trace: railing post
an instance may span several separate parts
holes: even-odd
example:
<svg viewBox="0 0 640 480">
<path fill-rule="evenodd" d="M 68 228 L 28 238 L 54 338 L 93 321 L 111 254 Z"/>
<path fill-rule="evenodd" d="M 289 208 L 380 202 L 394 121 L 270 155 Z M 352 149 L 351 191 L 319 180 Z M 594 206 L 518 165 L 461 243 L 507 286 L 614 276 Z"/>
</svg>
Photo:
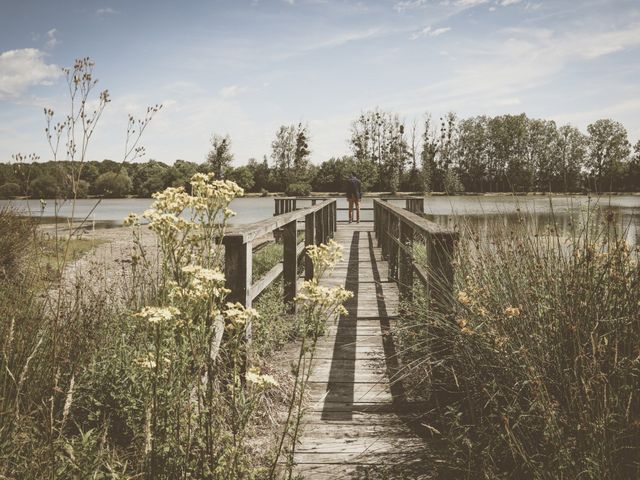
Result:
<svg viewBox="0 0 640 480">
<path fill-rule="evenodd" d="M 457 238 L 457 234 L 451 234 L 444 233 L 429 235 L 427 256 L 429 277 L 430 282 L 429 289 L 431 300 L 435 307 L 444 312 L 450 311 L 452 305 L 453 293 L 453 268 L 452 263 L 454 251 L 454 245 Z"/>
<path fill-rule="evenodd" d="M 315 234 L 316 230 L 315 223 L 316 216 L 315 213 L 310 213 L 305 216 L 305 248 L 312 245 L 315 245 Z M 305 251 L 305 280 L 311 280 L 313 277 L 313 265 L 310 258 Z"/>
<path fill-rule="evenodd" d="M 396 223 L 399 223 L 399 218 L 398 220 L 395 216 L 391 216 L 389 224 L 389 245 L 388 276 L 389 280 L 397 280 L 397 268 L 398 252 L 399 248 L 397 244 L 394 240 L 397 239 L 396 230 Z"/>
<path fill-rule="evenodd" d="M 319 245 L 323 243 L 323 233 L 322 216 L 322 212 L 323 211 L 319 210 L 315 212 L 316 217 L 315 218 L 315 239 L 316 245 Z"/>
<path fill-rule="evenodd" d="M 400 249 L 399 276 L 399 289 L 400 299 L 410 301 L 413 297 L 413 286 L 414 280 L 413 261 L 412 254 L 406 251 L 408 248 L 412 253 L 414 232 L 412 228 L 405 222 L 400 222 L 400 243 L 405 247 Z"/>
<path fill-rule="evenodd" d="M 224 240 L 225 250 L 225 270 L 226 286 L 230 291 L 227 297 L 228 302 L 238 302 L 247 307 L 251 307 L 251 295 L 250 288 L 252 281 L 252 246 L 251 242 L 244 243 L 232 237 Z"/>
<path fill-rule="evenodd" d="M 297 253 L 297 221 L 295 220 L 286 225 L 283 229 L 283 275 L 284 297 L 285 304 L 289 304 L 288 308 L 292 312 L 296 309 L 293 301 L 297 293 L 297 268 L 298 264 Z"/>
<path fill-rule="evenodd" d="M 225 247 L 225 285 L 230 291 L 227 297 L 227 302 L 238 302 L 248 308 L 252 305 L 251 289 L 252 279 L 252 246 L 251 242 L 242 243 L 242 240 L 231 237 L 223 240 Z M 252 337 L 252 326 L 250 322 L 246 324 L 245 332 L 246 350 L 249 351 Z"/>
</svg>

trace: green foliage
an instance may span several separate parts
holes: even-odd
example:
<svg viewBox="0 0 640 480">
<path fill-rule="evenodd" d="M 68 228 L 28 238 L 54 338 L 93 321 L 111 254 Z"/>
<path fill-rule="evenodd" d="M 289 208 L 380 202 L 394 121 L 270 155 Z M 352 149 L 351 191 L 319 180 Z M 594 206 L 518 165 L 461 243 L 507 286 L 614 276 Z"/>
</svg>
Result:
<svg viewBox="0 0 640 480">
<path fill-rule="evenodd" d="M 0 186 L 0 199 L 9 199 L 15 197 L 20 196 L 22 192 L 19 184 L 15 183 L 6 183 Z"/>
<path fill-rule="evenodd" d="M 285 191 L 286 195 L 293 196 L 308 196 L 311 192 L 311 185 L 307 183 L 294 183 L 289 185 L 288 185 Z"/>
<path fill-rule="evenodd" d="M 238 184 L 242 188 L 246 191 L 252 190 L 255 184 L 253 174 L 250 167 L 246 166 L 241 166 L 241 167 L 230 169 L 227 174 L 226 178 Z"/>
<path fill-rule="evenodd" d="M 221 178 L 226 175 L 226 171 L 230 166 L 233 160 L 233 155 L 231 151 L 231 139 L 229 135 L 222 136 L 214 133 L 211 138 L 211 144 L 212 148 L 208 154 L 207 161 L 217 178 Z"/>
<path fill-rule="evenodd" d="M 49 175 L 40 175 L 30 183 L 30 191 L 32 197 L 46 199 L 53 199 L 58 198 L 61 194 L 60 186 L 54 177 Z"/>
<path fill-rule="evenodd" d="M 30 237 L 34 234 L 35 224 L 28 218 L 18 216 L 13 210 L 4 207 L 0 209 L 0 283 L 9 279 L 15 278 L 20 270 L 20 265 L 24 259 L 28 249 Z"/>
<path fill-rule="evenodd" d="M 636 478 L 640 470 L 640 440 L 640 403 L 636 397 L 640 384 L 640 370 L 637 359 L 640 330 L 637 315 L 640 299 L 639 250 L 631 251 L 606 211 L 587 211 L 568 236 L 559 236 L 553 224 L 543 235 L 527 226 L 525 217 L 521 229 L 495 232 L 485 239 L 465 226 L 455 261 L 455 291 L 451 312 L 442 313 L 429 305 L 422 288 L 416 289 L 416 300 L 410 305 L 398 331 L 404 364 L 409 366 L 405 383 L 411 395 L 427 402 L 429 429 L 441 450 L 435 463 L 442 478 L 510 478 L 517 479 L 590 478 Z"/>
<path fill-rule="evenodd" d="M 107 172 L 100 175 L 96 180 L 96 185 L 95 187 L 96 193 L 104 196 L 108 198 L 122 198 L 132 191 L 132 182 L 125 169 L 118 173 L 114 172 Z"/>
</svg>

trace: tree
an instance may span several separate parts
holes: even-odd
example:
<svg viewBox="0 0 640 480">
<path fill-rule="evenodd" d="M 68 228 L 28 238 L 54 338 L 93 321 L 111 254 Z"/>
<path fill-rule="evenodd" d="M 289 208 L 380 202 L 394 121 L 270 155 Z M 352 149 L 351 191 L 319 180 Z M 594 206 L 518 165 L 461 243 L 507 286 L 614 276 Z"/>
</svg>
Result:
<svg viewBox="0 0 640 480">
<path fill-rule="evenodd" d="M 585 159 L 587 144 L 587 137 L 576 128 L 570 125 L 564 125 L 559 128 L 557 141 L 555 155 L 558 160 L 558 172 L 556 180 L 556 191 L 563 191 L 572 192 L 578 190 L 580 186 L 580 176 L 585 163 Z"/>
<path fill-rule="evenodd" d="M 276 173 L 276 177 L 279 189 L 286 189 L 288 185 L 295 183 L 307 184 L 309 180 L 309 137 L 308 128 L 300 124 L 296 125 L 281 125 L 276 133 L 276 137 L 272 143 L 272 150 L 271 157 L 274 162 Z"/>
<path fill-rule="evenodd" d="M 608 119 L 601 119 L 587 126 L 589 138 L 588 144 L 587 168 L 593 182 L 594 188 L 600 191 L 604 189 L 613 190 L 614 175 L 619 172 L 622 163 L 627 159 L 631 151 L 626 129 L 621 123 Z"/>
<path fill-rule="evenodd" d="M 488 160 L 487 156 L 488 146 L 487 126 L 488 120 L 486 116 L 480 116 L 462 120 L 458 125 L 458 132 L 459 136 L 458 145 L 458 155 L 459 161 L 460 179 L 467 191 L 478 192 L 484 192 L 486 187 L 487 179 L 487 166 Z"/>
<path fill-rule="evenodd" d="M 437 135 L 435 130 L 432 125 L 431 115 L 427 113 L 424 119 L 424 127 L 422 141 L 422 152 L 421 156 L 422 172 L 422 190 L 426 193 L 432 191 L 433 182 L 436 172 L 436 165 L 435 160 L 438 150 Z"/>
<path fill-rule="evenodd" d="M 551 191 L 554 180 L 558 174 L 559 163 L 556 153 L 556 147 L 558 143 L 558 134 L 555 122 L 553 121 L 534 119 L 527 119 L 527 141 L 526 146 L 528 165 L 533 172 L 533 185 L 535 190 L 540 191 Z"/>
<path fill-rule="evenodd" d="M 234 158 L 231 152 L 231 140 L 229 135 L 222 136 L 214 133 L 211 139 L 211 144 L 212 148 L 209 152 L 207 158 L 207 162 L 211 165 L 213 173 L 215 174 L 216 178 L 223 178 L 226 170 L 231 164 Z"/>
<path fill-rule="evenodd" d="M 375 109 L 361 114 L 352 124 L 350 142 L 355 158 L 360 161 L 368 161 L 377 164 L 378 170 L 381 174 L 377 187 L 388 189 L 395 192 L 398 188 L 400 179 L 405 167 L 409 153 L 409 149 L 406 141 L 404 124 L 396 114 Z"/>
<path fill-rule="evenodd" d="M 61 191 L 61 190 L 54 177 L 45 173 L 35 178 L 30 184 L 31 198 L 53 199 L 58 197 Z"/>
<path fill-rule="evenodd" d="M 19 196 L 21 195 L 21 186 L 16 183 L 5 183 L 0 186 L 0 199 L 7 199 Z"/>
<path fill-rule="evenodd" d="M 229 169 L 227 175 L 226 179 L 233 181 L 246 191 L 248 191 L 254 186 L 254 182 L 253 175 L 251 169 L 247 166 L 239 166 L 241 167 Z"/>
<path fill-rule="evenodd" d="M 121 173 L 111 172 L 107 172 L 100 175 L 96 181 L 96 191 L 105 197 L 110 198 L 122 198 L 129 194 L 132 188 L 132 182 L 126 170 L 122 169 Z"/>
</svg>

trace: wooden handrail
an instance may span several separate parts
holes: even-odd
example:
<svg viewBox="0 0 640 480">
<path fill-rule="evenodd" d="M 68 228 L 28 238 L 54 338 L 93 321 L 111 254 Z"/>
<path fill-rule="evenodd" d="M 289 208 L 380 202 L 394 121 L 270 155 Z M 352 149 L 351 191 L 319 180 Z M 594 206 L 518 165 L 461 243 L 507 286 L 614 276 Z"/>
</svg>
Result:
<svg viewBox="0 0 640 480">
<path fill-rule="evenodd" d="M 406 208 L 398 207 L 384 200 L 374 199 L 374 229 L 378 243 L 382 250 L 383 257 L 387 259 L 389 280 L 395 281 L 398 285 L 400 297 L 407 300 L 412 299 L 414 279 L 416 275 L 426 289 L 428 297 L 432 304 L 443 311 L 448 311 L 451 306 L 453 287 L 453 270 L 452 261 L 455 245 L 458 239 L 458 233 L 426 219 L 422 216 L 424 211 L 424 199 L 415 197 L 406 199 Z M 413 247 L 417 237 L 423 237 L 427 253 L 427 270 L 413 260 Z"/>
<path fill-rule="evenodd" d="M 336 199 L 322 199 L 318 204 L 299 210 L 292 211 L 251 224 L 230 228 L 222 240 L 225 247 L 225 266 L 226 286 L 230 291 L 227 299 L 231 302 L 238 302 L 249 308 L 254 299 L 277 278 L 282 275 L 284 279 L 284 298 L 292 307 L 297 291 L 298 258 L 303 249 L 309 245 L 325 243 L 333 236 L 336 228 Z M 284 247 L 282 265 L 277 265 L 256 282 L 252 284 L 252 242 L 262 236 L 277 231 L 281 232 Z M 305 240 L 301 245 L 297 243 L 298 222 L 304 222 Z M 312 265 L 308 256 L 305 262 L 305 278 L 313 278 Z"/>
</svg>

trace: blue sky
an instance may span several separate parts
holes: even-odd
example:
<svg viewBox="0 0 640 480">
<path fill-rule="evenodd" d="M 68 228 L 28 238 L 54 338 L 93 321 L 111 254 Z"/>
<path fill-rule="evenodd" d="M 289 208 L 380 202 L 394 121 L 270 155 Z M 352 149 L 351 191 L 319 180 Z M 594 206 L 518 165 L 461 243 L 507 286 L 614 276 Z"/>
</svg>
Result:
<svg viewBox="0 0 640 480">
<path fill-rule="evenodd" d="M 397 112 L 409 123 L 430 111 L 436 117 L 452 109 L 461 116 L 526 112 L 530 116 L 570 123 L 582 129 L 598 118 L 613 118 L 625 124 L 634 143 L 640 134 L 640 0 L 199 0 L 0 0 L 0 161 L 8 161 L 13 153 L 38 153 L 44 160 L 49 158 L 44 135 L 44 105 L 61 114 L 66 110 L 65 88 L 59 67 L 72 65 L 74 58 L 89 56 L 96 62 L 95 75 L 112 96 L 89 153 L 90 158 L 121 160 L 128 113 L 143 115 L 147 105 L 163 103 L 165 107 L 152 123 L 143 141 L 148 157 L 170 163 L 179 158 L 200 162 L 205 158 L 212 132 L 231 134 L 237 165 L 270 152 L 270 143 L 279 125 L 302 122 L 309 125 L 313 162 L 348 153 L 349 124 L 363 110 L 379 107 Z"/>
</svg>

